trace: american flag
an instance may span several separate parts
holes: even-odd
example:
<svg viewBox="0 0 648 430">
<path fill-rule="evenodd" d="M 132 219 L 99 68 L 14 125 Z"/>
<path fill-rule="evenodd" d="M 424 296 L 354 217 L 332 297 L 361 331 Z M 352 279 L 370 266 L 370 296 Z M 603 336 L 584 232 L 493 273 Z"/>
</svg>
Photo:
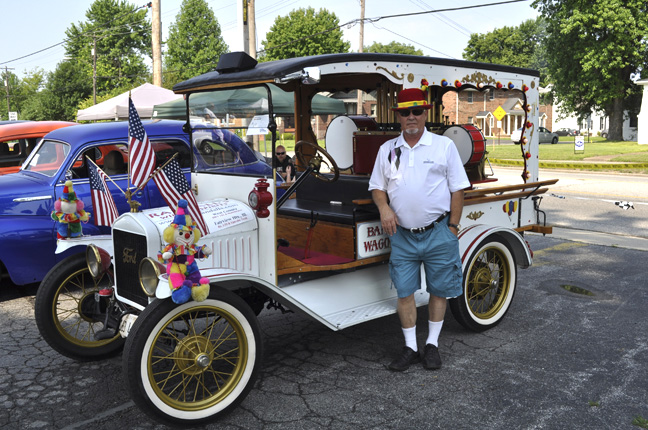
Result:
<svg viewBox="0 0 648 430">
<path fill-rule="evenodd" d="M 129 98 L 129 124 L 128 128 L 129 136 L 130 169 L 131 181 L 134 186 L 139 187 L 144 184 L 155 168 L 155 154 L 143 126 L 137 111 L 130 97 Z"/>
<path fill-rule="evenodd" d="M 89 172 L 89 180 L 90 184 L 92 201 L 95 214 L 94 221 L 97 226 L 102 225 L 110 227 L 119 215 L 112 196 L 106 184 L 106 174 L 92 162 L 88 162 Z"/>
<path fill-rule="evenodd" d="M 203 235 L 208 234 L 209 230 L 199 208 L 190 186 L 183 173 L 177 160 L 173 159 L 161 170 L 154 176 L 154 180 L 157 185 L 160 192 L 170 208 L 175 212 L 179 199 L 183 199 L 187 200 L 189 213 L 200 229 Z"/>
</svg>

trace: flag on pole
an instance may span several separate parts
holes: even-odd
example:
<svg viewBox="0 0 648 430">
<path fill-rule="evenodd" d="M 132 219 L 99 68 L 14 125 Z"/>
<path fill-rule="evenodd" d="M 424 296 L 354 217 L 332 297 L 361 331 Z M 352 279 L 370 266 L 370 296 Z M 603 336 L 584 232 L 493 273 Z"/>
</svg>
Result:
<svg viewBox="0 0 648 430">
<path fill-rule="evenodd" d="M 203 235 L 209 234 L 209 230 L 199 208 L 190 186 L 183 173 L 177 160 L 173 159 L 153 177 L 161 194 L 170 208 L 175 212 L 179 199 L 185 199 L 188 203 L 189 214 L 196 223 Z"/>
<path fill-rule="evenodd" d="M 95 214 L 94 221 L 97 226 L 102 225 L 110 227 L 119 215 L 114 201 L 112 195 L 108 189 L 106 182 L 107 175 L 94 163 L 88 161 L 89 180 L 91 191 L 91 196 Z"/>
<path fill-rule="evenodd" d="M 129 123 L 128 127 L 129 139 L 129 155 L 131 182 L 135 187 L 139 187 L 144 184 L 155 168 L 156 161 L 154 152 L 143 126 L 138 113 L 134 106 L 131 98 L 129 96 Z"/>
</svg>

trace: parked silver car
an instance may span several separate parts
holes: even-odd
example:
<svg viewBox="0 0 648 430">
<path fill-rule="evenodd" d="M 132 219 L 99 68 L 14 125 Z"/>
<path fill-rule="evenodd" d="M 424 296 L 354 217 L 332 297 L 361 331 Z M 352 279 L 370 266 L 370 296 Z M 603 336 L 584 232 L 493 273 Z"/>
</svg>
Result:
<svg viewBox="0 0 648 430">
<path fill-rule="evenodd" d="M 538 128 L 539 139 L 539 143 L 549 143 L 554 144 L 558 143 L 559 137 L 556 133 L 552 132 L 547 129 L 543 127 Z M 520 144 L 521 135 L 523 128 L 519 128 L 511 133 L 511 140 L 516 144 Z"/>
</svg>

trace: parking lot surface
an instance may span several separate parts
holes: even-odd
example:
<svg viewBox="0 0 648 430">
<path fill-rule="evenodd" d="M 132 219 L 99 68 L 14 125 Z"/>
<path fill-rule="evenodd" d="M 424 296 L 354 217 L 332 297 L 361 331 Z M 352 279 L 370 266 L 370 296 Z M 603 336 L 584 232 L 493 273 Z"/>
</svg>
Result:
<svg viewBox="0 0 648 430">
<path fill-rule="evenodd" d="M 335 332 L 299 315 L 264 310 L 259 317 L 265 342 L 265 366 L 253 390 L 238 409 L 205 429 L 576 429 L 634 429 L 633 420 L 648 419 L 648 320 L 644 315 L 648 304 L 648 287 L 645 280 L 646 251 L 571 242 L 553 237 L 531 236 L 527 238 L 535 252 L 534 267 L 518 271 L 518 286 L 511 309 L 500 325 L 484 333 L 467 332 L 448 313 L 440 340 L 443 369 L 429 372 L 417 364 L 404 373 L 391 373 L 383 367 L 402 346 L 402 335 L 396 315 Z M 0 291 L 0 427 L 8 429 L 166 429 L 143 414 L 129 398 L 122 379 L 121 355 L 96 362 L 80 363 L 56 354 L 40 337 L 33 316 L 34 287 L 18 292 L 3 285 Z M 419 342 L 424 342 L 427 322 L 424 309 L 419 309 Z"/>
</svg>

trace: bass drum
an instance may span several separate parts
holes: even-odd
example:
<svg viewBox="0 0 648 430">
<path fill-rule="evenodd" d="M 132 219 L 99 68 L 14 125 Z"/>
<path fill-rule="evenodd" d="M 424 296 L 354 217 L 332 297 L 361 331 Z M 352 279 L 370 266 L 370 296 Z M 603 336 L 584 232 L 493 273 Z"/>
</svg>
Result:
<svg viewBox="0 0 648 430">
<path fill-rule="evenodd" d="M 449 137 L 455 144 L 457 148 L 464 167 L 469 168 L 480 164 L 484 157 L 485 153 L 486 141 L 481 131 L 475 126 L 467 124 L 468 125 L 453 125 L 448 127 L 444 130 L 443 135 Z"/>
<path fill-rule="evenodd" d="M 325 144 L 326 150 L 333 158 L 341 170 L 350 169 L 353 165 L 353 136 L 355 131 L 374 131 L 378 130 L 378 125 L 373 118 L 365 116 L 354 116 L 340 115 L 332 120 L 327 129 L 325 137 Z"/>
</svg>

